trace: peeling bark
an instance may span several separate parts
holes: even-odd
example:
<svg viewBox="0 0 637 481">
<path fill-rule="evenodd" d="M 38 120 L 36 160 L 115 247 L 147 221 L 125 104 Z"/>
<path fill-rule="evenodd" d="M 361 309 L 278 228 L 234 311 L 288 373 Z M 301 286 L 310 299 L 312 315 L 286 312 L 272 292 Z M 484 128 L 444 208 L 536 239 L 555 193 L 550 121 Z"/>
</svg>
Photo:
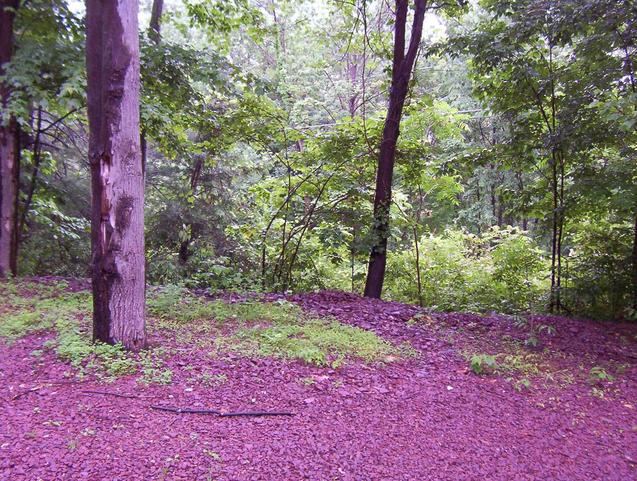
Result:
<svg viewBox="0 0 637 481">
<path fill-rule="evenodd" d="M 139 71 L 138 0 L 87 0 L 87 60 L 89 135 L 89 151 L 92 179 L 92 232 L 93 338 L 110 344 L 121 342 L 125 348 L 135 350 L 143 348 L 146 343 L 144 310 L 145 302 L 144 214 L 143 209 L 144 194 L 139 122 Z"/>
</svg>

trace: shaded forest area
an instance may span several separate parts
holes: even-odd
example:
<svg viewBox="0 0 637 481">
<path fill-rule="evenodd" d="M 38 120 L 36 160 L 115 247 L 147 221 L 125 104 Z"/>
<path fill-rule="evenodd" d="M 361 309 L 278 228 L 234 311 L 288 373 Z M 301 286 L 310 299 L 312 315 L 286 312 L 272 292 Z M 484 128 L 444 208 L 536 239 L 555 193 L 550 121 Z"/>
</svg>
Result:
<svg viewBox="0 0 637 481">
<path fill-rule="evenodd" d="M 117 77 L 117 45 L 106 46 L 112 68 L 96 57 L 110 25 L 101 26 L 101 14 L 74 2 L 4 0 L 2 15 L 2 224 L 0 269 L 4 274 L 88 277 L 99 259 L 91 258 L 91 221 L 102 214 L 91 210 L 91 195 L 100 198 L 94 153 L 127 142 L 138 127 L 136 191 L 146 193 L 134 216 L 145 218 L 145 244 L 127 247 L 145 252 L 147 282 L 219 290 L 304 291 L 335 288 L 449 311 L 550 312 L 602 319 L 634 319 L 637 311 L 637 214 L 635 134 L 637 96 L 634 67 L 637 33 L 635 4 L 627 0 L 545 0 L 461 2 L 292 1 L 143 1 L 133 31 L 139 31 L 140 93 L 124 94 L 125 121 L 141 123 L 99 127 L 100 120 L 115 108 L 91 90 L 110 67 Z M 95 36 L 91 47 L 91 15 L 96 15 Z M 138 281 L 138 307 L 143 295 Z"/>
</svg>

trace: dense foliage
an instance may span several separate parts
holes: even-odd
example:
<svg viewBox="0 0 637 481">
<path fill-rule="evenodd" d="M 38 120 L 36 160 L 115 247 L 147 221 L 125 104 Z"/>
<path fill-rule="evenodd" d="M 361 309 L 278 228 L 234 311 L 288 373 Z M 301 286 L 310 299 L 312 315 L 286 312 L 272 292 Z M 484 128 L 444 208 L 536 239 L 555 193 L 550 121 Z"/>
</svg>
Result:
<svg viewBox="0 0 637 481">
<path fill-rule="evenodd" d="M 427 11 L 423 39 L 402 122 L 397 151 L 385 296 L 444 310 L 523 312 L 549 310 L 600 318 L 636 318 L 637 96 L 634 67 L 637 53 L 637 7 L 628 0 L 484 0 Z M 317 2 L 188 0 L 165 5 L 160 40 L 146 33 L 151 4 L 142 1 L 142 130 L 146 146 L 146 236 L 148 281 L 217 289 L 278 290 L 340 289 L 361 292 L 371 245 L 373 184 L 387 98 L 391 63 L 392 12 L 386 2 L 370 0 Z M 41 0 L 23 3 L 16 13 L 16 51 L 3 80 L 12 85 L 12 101 L 3 116 L 14 114 L 21 128 L 20 274 L 88 275 L 90 212 L 85 93 L 83 10 L 74 3 Z"/>
</svg>

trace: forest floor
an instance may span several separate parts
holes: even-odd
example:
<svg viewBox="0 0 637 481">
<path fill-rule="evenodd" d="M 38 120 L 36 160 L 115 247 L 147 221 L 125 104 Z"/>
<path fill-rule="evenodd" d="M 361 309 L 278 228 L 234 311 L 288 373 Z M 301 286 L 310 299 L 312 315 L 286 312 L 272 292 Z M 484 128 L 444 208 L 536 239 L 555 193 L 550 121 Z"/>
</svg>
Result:
<svg viewBox="0 0 637 481">
<path fill-rule="evenodd" d="M 253 298 L 227 295 L 223 300 L 202 299 L 174 288 L 149 290 L 149 350 L 135 356 L 113 347 L 91 345 L 87 340 L 90 321 L 90 299 L 85 282 L 44 280 L 0 283 L 0 480 L 190 480 L 454 480 L 627 481 L 637 479 L 637 327 L 540 316 L 529 318 L 429 312 L 408 305 L 364 299 L 355 295 L 333 292 Z M 292 416 L 229 416 L 163 411 L 156 407 L 214 410 L 220 413 L 283 412 Z"/>
</svg>

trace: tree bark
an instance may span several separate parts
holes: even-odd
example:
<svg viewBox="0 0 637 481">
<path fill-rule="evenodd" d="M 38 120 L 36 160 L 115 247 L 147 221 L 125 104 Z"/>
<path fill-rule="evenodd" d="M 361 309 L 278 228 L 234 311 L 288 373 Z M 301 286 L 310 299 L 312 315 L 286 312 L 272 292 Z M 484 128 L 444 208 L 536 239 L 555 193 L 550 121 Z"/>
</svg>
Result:
<svg viewBox="0 0 637 481">
<path fill-rule="evenodd" d="M 33 165 L 31 175 L 31 179 L 26 198 L 23 208 L 18 230 L 18 234 L 20 241 L 24 240 L 26 234 L 25 229 L 27 226 L 27 219 L 28 215 L 36 188 L 41 161 L 41 134 L 42 112 L 42 107 L 38 108 L 35 130 L 35 135 L 32 153 Z"/>
<path fill-rule="evenodd" d="M 633 233 L 634 237 L 633 239 L 632 260 L 632 269 L 633 297 L 633 301 L 632 305 L 633 309 L 637 311 L 637 214 L 634 219 L 634 229 Z"/>
<path fill-rule="evenodd" d="M 389 103 L 380 149 L 375 190 L 373 224 L 374 245 L 371 250 L 364 296 L 374 298 L 380 298 L 384 281 L 387 255 L 387 246 L 389 234 L 389 219 L 391 200 L 391 191 L 396 148 L 403 108 L 416 56 L 421 39 L 424 17 L 427 6 L 426 0 L 414 0 L 415 10 L 408 50 L 405 54 L 405 34 L 408 9 L 408 0 L 396 0 L 396 14 L 394 34 L 394 53 Z"/>
<path fill-rule="evenodd" d="M 139 71 L 138 0 L 87 0 L 86 24 L 87 28 L 86 54 L 87 64 L 89 134 L 89 154 L 92 184 L 92 233 L 93 338 L 110 344 L 120 343 L 127 349 L 136 350 L 144 347 L 146 343 L 144 308 L 145 302 L 144 216 L 143 207 L 144 192 L 140 142 L 139 93 L 140 86 Z"/>
<path fill-rule="evenodd" d="M 160 20 L 163 13 L 163 0 L 154 0 L 152 6 L 151 17 L 149 25 L 149 38 L 156 44 L 160 43 L 161 37 L 161 24 Z"/>
<path fill-rule="evenodd" d="M 153 0 L 150 23 L 148 33 L 149 39 L 157 46 L 161 40 L 161 17 L 163 13 L 163 0 Z M 140 140 L 141 146 L 141 154 L 142 172 L 145 177 L 145 173 L 147 160 L 147 134 L 143 125 L 141 128 Z"/>
<path fill-rule="evenodd" d="M 0 118 L 0 277 L 6 277 L 10 274 L 15 276 L 17 272 L 17 234 L 18 212 L 17 208 L 19 175 L 19 161 L 18 126 L 15 117 L 11 115 L 7 118 Z M 14 48 L 13 27 L 18 2 L 14 0 L 0 0 L 0 74 L 4 74 L 4 65 L 11 60 Z M 0 96 L 2 104 L 2 112 L 6 111 L 11 93 L 10 86 L 3 82 L 0 86 Z"/>
</svg>

